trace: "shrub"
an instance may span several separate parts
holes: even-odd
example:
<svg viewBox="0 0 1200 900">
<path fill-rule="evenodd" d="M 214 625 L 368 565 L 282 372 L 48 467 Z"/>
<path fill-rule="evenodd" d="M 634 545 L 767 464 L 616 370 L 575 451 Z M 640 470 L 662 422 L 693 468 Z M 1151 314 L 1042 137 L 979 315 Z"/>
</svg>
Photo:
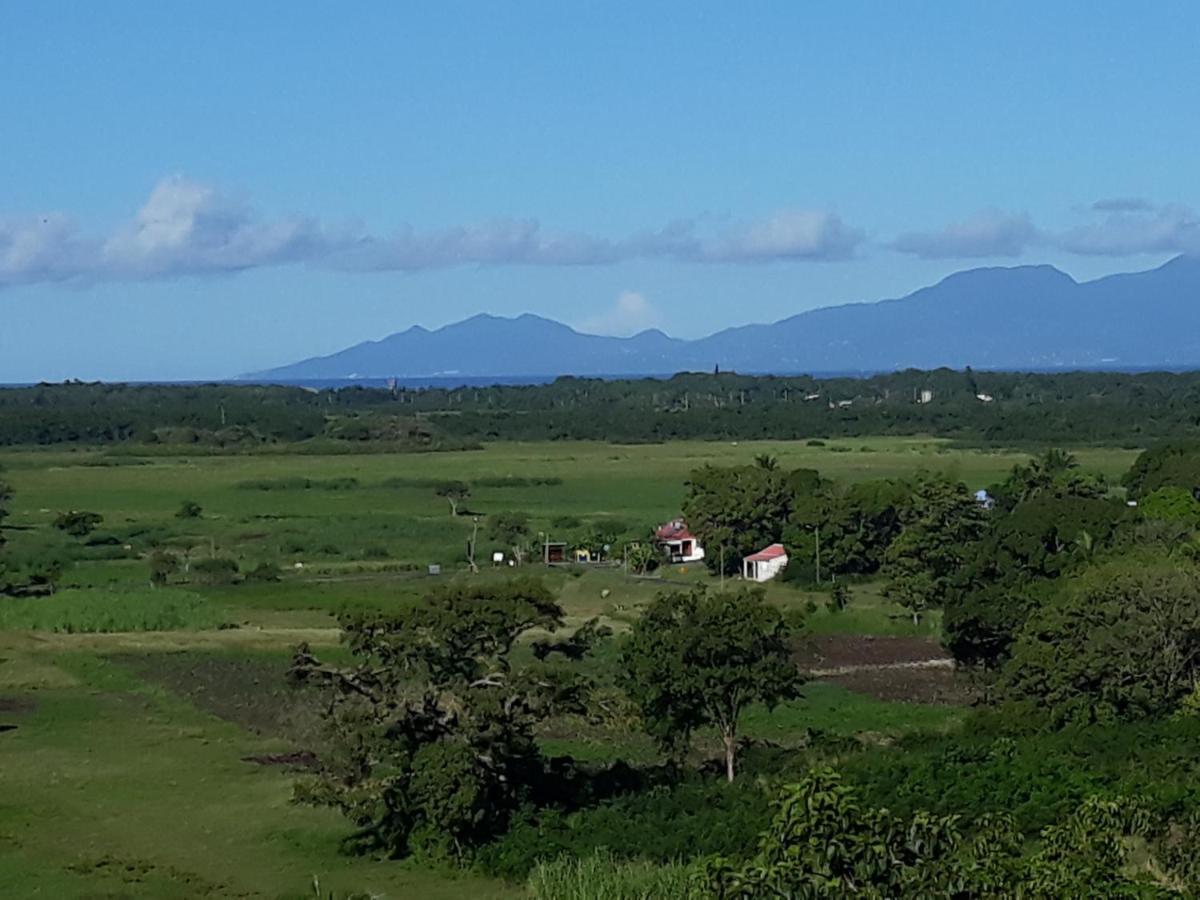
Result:
<svg viewBox="0 0 1200 900">
<path fill-rule="evenodd" d="M 97 526 L 103 522 L 103 516 L 94 512 L 74 510 L 57 515 L 53 523 L 55 528 L 74 537 L 87 537 Z"/>
<path fill-rule="evenodd" d="M 236 581 L 238 574 L 238 567 L 236 562 L 232 559 L 220 557 L 214 557 L 201 560 L 191 565 L 190 570 L 191 580 L 200 585 L 212 586 L 229 585 Z"/>
<path fill-rule="evenodd" d="M 260 563 L 253 569 L 247 572 L 245 576 L 245 581 L 252 583 L 269 583 L 281 581 L 281 571 L 278 565 L 272 562 L 265 561 Z"/>
<path fill-rule="evenodd" d="M 178 519 L 191 519 L 200 518 L 202 513 L 202 507 L 196 502 L 192 500 L 184 500 L 175 515 Z"/>
</svg>

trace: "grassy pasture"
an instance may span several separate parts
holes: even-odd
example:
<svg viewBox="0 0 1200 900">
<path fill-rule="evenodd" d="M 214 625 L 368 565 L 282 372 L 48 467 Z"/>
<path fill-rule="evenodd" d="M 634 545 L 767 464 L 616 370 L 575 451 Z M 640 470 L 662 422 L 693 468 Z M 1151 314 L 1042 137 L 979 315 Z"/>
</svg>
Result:
<svg viewBox="0 0 1200 900">
<path fill-rule="evenodd" d="M 515 509 L 531 514 L 535 530 L 552 530 L 557 518 L 611 519 L 645 528 L 678 512 L 688 472 L 703 464 L 747 463 L 761 453 L 844 480 L 907 475 L 921 469 L 949 471 L 976 488 L 1002 477 L 1025 453 L 962 450 L 933 439 L 855 439 L 819 447 L 779 442 L 621 446 L 592 443 L 497 444 L 478 451 L 412 455 L 120 457 L 99 450 L 5 451 L 0 462 L 17 493 L 8 531 L 14 547 L 60 544 L 74 548 L 58 596 L 5 602 L 0 611 L 0 725 L 16 725 L 0 736 L 0 894 L 25 897 L 306 897 L 316 875 L 324 892 L 369 891 L 390 898 L 510 897 L 522 891 L 498 882 L 402 863 L 346 857 L 337 848 L 347 824 L 334 813 L 291 806 L 292 773 L 243 758 L 298 749 L 285 730 L 271 726 L 279 697 L 270 681 L 300 640 L 337 654 L 336 612 L 346 607 L 411 603 L 436 581 L 423 573 L 427 562 L 460 571 L 470 517 L 453 518 L 432 484 L 450 478 L 478 483 L 466 507 L 482 514 Z M 801 700 L 771 711 L 754 709 L 745 724 L 748 737 L 786 747 L 803 740 L 809 729 L 870 741 L 954 727 L 962 712 L 950 704 L 891 702 L 825 682 L 812 682 Z M 622 631 L 662 587 L 709 581 L 701 566 L 664 568 L 659 579 L 631 579 L 612 569 L 556 570 L 547 575 L 574 626 L 595 615 Z M 855 584 L 849 610 L 826 611 L 823 594 L 772 583 L 766 588 L 772 603 L 812 611 L 808 629 L 816 636 L 879 635 L 926 638 L 937 633 L 936 615 L 915 626 L 880 597 L 877 584 Z M 282 582 L 219 587 L 149 588 L 145 552 L 162 540 L 191 548 L 195 560 L 214 552 L 237 558 L 244 569 L 267 559 L 285 567 Z M 653 745 L 633 727 L 562 721 L 544 735 L 546 750 L 592 760 L 657 758 Z M 88 548 L 48 528 L 58 511 L 92 509 L 106 518 L 98 533 L 116 541 Z M 1129 467 L 1134 451 L 1078 450 L 1083 466 L 1114 477 Z M 610 643 L 592 664 L 602 681 L 610 679 L 618 660 Z M 175 518 L 184 499 L 204 507 L 201 519 Z M 705 756 L 716 744 L 701 735 L 696 753 Z M 503 577 L 508 572 L 485 569 L 480 578 Z"/>
</svg>

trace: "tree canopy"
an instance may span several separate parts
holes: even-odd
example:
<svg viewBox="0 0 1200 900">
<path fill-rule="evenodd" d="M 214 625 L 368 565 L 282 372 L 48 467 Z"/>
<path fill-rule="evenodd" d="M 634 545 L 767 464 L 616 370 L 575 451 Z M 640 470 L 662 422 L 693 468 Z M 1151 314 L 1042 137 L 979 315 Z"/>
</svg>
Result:
<svg viewBox="0 0 1200 900">
<path fill-rule="evenodd" d="M 751 704 L 762 703 L 769 707 L 794 696 L 803 680 L 792 659 L 787 638 L 791 629 L 778 609 L 768 605 L 761 590 L 709 593 L 697 591 L 664 593 L 656 599 L 636 622 L 623 650 L 624 686 L 639 709 L 650 733 L 668 750 L 681 751 L 694 730 L 704 725 L 715 727 L 723 739 L 727 780 L 733 781 L 740 718 Z"/>
</svg>

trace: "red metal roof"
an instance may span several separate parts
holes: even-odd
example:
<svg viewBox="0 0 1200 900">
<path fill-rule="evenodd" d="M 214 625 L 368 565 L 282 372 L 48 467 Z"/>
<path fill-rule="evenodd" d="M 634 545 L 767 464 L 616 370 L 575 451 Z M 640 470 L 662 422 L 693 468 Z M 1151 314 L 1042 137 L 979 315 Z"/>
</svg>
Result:
<svg viewBox="0 0 1200 900">
<path fill-rule="evenodd" d="M 686 524 L 681 520 L 674 520 L 659 527 L 656 532 L 657 539 L 665 541 L 695 540 L 694 536 L 689 532 Z"/>
<path fill-rule="evenodd" d="M 783 545 L 779 543 L 775 543 L 747 557 L 747 560 L 756 562 L 773 560 L 787 555 L 786 550 Z"/>
</svg>

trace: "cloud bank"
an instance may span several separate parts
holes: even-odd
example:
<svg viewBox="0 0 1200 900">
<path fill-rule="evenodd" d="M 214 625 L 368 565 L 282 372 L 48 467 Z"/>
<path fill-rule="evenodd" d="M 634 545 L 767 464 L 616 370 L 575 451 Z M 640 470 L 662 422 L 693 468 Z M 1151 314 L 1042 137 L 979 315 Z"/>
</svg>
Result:
<svg viewBox="0 0 1200 900">
<path fill-rule="evenodd" d="M 1157 205 L 1141 198 L 1116 198 L 1097 201 L 1087 211 L 1089 220 L 1061 231 L 1037 228 L 1027 215 L 992 209 L 979 212 L 962 222 L 950 224 L 940 231 L 906 233 L 895 239 L 890 246 L 897 251 L 927 259 L 1014 258 L 1037 246 L 1086 256 L 1123 257 L 1146 254 L 1200 254 L 1200 217 L 1189 207 L 1177 204 Z"/>
<path fill-rule="evenodd" d="M 1018 257 L 1036 237 L 1037 232 L 1026 214 L 1007 213 L 993 209 L 982 211 L 961 222 L 949 224 L 939 232 L 912 232 L 900 235 L 892 244 L 894 249 L 926 259 L 962 259 L 992 257 Z"/>
<path fill-rule="evenodd" d="M 666 259 L 680 262 L 742 264 L 784 261 L 842 260 L 851 257 L 864 239 L 864 232 L 846 225 L 835 213 L 807 210 L 782 211 L 761 220 L 728 225 L 714 234 L 702 219 L 679 220 L 660 229 L 612 239 L 579 233 L 547 231 L 535 219 L 499 220 L 436 231 L 421 231 L 407 226 L 386 237 L 346 226 L 333 228 L 312 217 L 265 218 L 248 205 L 180 175 L 161 180 L 132 219 L 104 236 L 87 235 L 69 215 L 49 214 L 18 220 L 0 220 L 0 287 L 31 283 L 133 280 L 227 273 L 262 267 L 303 264 L 345 271 L 414 272 L 463 266 L 548 266 L 603 265 L 634 259 Z"/>
<path fill-rule="evenodd" d="M 183 176 L 160 180 L 136 214 L 104 235 L 87 234 L 71 216 L 55 213 L 0 221 L 0 288 L 24 284 L 129 281 L 224 274 L 265 267 L 301 265 L 346 272 L 415 272 L 471 266 L 599 266 L 646 258 L 688 264 L 744 265 L 853 259 L 867 243 L 865 232 L 827 210 L 785 209 L 749 222 L 717 222 L 705 217 L 675 220 L 662 227 L 616 238 L 544 229 L 536 219 L 503 219 L 424 232 L 407 225 L 385 236 L 352 226 L 331 226 L 311 216 L 265 217 L 250 205 Z M 1079 255 L 1120 257 L 1143 254 L 1200 253 L 1200 217 L 1190 208 L 1179 204 L 1157 205 L 1140 197 L 1099 199 L 1084 211 L 1085 221 L 1059 231 L 1039 228 L 1026 213 L 987 208 L 938 230 L 906 231 L 882 246 L 927 260 L 1014 259 L 1039 246 Z"/>
</svg>

